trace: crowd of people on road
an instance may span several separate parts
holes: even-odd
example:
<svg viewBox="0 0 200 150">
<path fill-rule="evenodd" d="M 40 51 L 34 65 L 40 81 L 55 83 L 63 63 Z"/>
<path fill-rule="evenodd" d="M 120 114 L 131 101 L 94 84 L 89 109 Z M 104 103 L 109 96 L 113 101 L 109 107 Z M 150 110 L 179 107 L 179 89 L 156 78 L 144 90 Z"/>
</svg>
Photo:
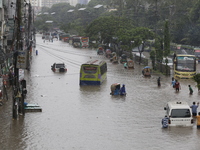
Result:
<svg viewBox="0 0 200 150">
<path fill-rule="evenodd" d="M 172 79 L 171 84 L 173 88 L 174 88 L 176 92 L 178 92 L 182 89 L 181 88 L 180 84 L 177 79 L 176 81 L 173 76 Z"/>
<path fill-rule="evenodd" d="M 196 124 L 198 129 L 200 129 L 200 112 L 197 112 L 197 108 L 199 107 L 199 102 L 195 103 L 197 102 L 193 102 L 193 103 L 190 107 L 192 111 L 192 115 L 195 119 L 196 117 Z M 172 80 L 170 84 L 175 90 L 177 92 L 179 92 L 181 88 L 180 84 L 177 79 L 176 81 L 173 76 L 172 79 Z M 169 119 L 166 115 L 162 120 L 161 122 L 162 126 L 162 128 L 168 128 L 168 125 Z M 193 94 L 193 90 L 191 86 L 192 85 L 188 85 L 189 90 L 189 94 L 191 95 Z M 162 86 L 161 85 L 160 81 L 161 79 L 162 78 L 158 77 L 157 82 L 158 87 Z"/>
<path fill-rule="evenodd" d="M 172 77 L 172 80 L 170 84 L 175 90 L 177 92 L 179 92 L 181 90 L 181 86 L 179 81 L 174 79 L 174 77 Z M 157 84 L 159 88 L 161 85 L 161 77 L 158 77 L 157 80 Z M 189 94 L 192 95 L 193 94 L 193 90 L 191 86 L 192 85 L 188 85 L 189 90 Z"/>
</svg>

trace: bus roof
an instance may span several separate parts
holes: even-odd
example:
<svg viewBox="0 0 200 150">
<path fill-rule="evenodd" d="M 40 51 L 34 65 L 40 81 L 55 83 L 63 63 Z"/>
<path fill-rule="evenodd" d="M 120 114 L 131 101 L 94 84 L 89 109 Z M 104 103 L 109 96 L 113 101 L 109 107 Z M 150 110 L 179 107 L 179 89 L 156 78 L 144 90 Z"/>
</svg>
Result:
<svg viewBox="0 0 200 150">
<path fill-rule="evenodd" d="M 84 65 L 91 64 L 96 65 L 100 65 L 107 62 L 100 60 L 90 60 L 83 64 Z"/>
<path fill-rule="evenodd" d="M 193 57 L 197 57 L 195 55 L 187 54 L 178 54 L 175 56 L 182 56 Z"/>
</svg>

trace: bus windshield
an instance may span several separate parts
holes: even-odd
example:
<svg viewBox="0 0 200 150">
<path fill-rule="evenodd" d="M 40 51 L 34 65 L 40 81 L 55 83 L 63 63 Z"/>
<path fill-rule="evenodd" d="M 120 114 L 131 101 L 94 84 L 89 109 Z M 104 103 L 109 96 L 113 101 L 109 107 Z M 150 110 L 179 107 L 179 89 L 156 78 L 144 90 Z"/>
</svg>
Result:
<svg viewBox="0 0 200 150">
<path fill-rule="evenodd" d="M 195 57 L 187 56 L 178 56 L 176 60 L 176 69 L 179 71 L 183 71 L 187 72 L 188 70 L 188 72 L 195 71 L 195 61 L 196 63 Z"/>
<path fill-rule="evenodd" d="M 199 51 L 195 51 L 195 53 L 194 53 L 196 56 L 200 55 L 200 49 Z"/>
<path fill-rule="evenodd" d="M 191 117 L 191 114 L 189 109 L 172 109 L 171 114 L 171 118 L 184 118 Z"/>
</svg>

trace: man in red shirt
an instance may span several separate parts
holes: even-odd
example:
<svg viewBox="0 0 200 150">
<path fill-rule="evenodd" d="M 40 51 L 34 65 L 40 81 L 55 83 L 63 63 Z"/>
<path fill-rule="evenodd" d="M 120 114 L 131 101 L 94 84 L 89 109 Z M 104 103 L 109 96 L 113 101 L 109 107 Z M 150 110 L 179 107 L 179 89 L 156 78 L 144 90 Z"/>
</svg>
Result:
<svg viewBox="0 0 200 150">
<path fill-rule="evenodd" d="M 180 83 L 179 84 L 178 80 L 176 80 L 175 85 L 175 89 L 178 93 L 181 88 Z"/>
</svg>

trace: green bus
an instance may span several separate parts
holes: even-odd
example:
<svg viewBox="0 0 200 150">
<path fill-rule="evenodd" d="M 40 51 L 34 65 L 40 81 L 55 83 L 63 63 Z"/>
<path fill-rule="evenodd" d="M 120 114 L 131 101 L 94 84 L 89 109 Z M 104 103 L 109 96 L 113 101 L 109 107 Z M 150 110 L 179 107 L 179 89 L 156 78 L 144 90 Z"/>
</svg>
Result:
<svg viewBox="0 0 200 150">
<path fill-rule="evenodd" d="M 106 80 L 107 76 L 107 63 L 105 61 L 97 60 L 91 60 L 81 65 L 80 72 L 80 85 L 101 85 L 104 80 Z"/>
</svg>

